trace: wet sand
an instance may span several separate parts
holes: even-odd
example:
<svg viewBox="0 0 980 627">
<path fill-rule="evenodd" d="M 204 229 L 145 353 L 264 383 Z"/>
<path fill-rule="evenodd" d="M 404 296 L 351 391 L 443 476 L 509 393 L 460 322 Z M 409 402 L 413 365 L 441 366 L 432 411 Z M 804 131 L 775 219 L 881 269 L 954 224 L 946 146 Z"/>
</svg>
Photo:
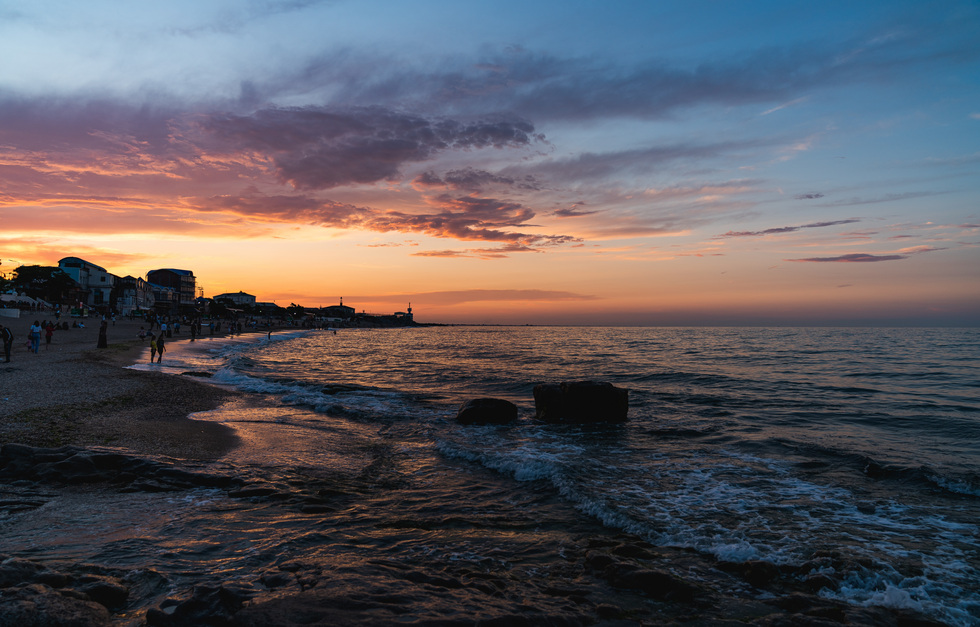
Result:
<svg viewBox="0 0 980 627">
<path fill-rule="evenodd" d="M 120 447 L 139 454 L 194 459 L 215 459 L 236 445 L 237 439 L 232 429 L 220 424 L 196 421 L 186 418 L 190 413 L 213 409 L 236 394 L 188 377 L 126 369 L 137 360 L 147 358 L 148 340 L 139 340 L 138 333 L 144 322 L 119 319 L 108 327 L 108 348 L 97 349 L 100 320 L 96 318 L 84 319 L 86 327 L 55 331 L 51 343 L 47 345 L 42 332 L 40 351 L 36 355 L 27 348 L 29 326 L 36 320 L 45 320 L 45 314 L 0 319 L 0 323 L 14 331 L 14 341 L 10 363 L 0 362 L 0 443 L 20 443 L 34 446 L 55 447 L 67 445 Z M 186 331 L 170 339 L 170 343 L 190 341 Z"/>
</svg>

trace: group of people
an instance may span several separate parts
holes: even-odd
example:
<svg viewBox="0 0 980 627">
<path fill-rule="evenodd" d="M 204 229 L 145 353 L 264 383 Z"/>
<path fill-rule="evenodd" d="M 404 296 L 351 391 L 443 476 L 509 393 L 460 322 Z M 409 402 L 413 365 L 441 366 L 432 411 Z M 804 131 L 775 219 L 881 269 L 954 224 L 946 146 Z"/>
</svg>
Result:
<svg viewBox="0 0 980 627">
<path fill-rule="evenodd" d="M 63 328 L 52 321 L 47 321 L 41 322 L 36 319 L 29 328 L 26 346 L 29 351 L 36 354 L 39 352 L 41 336 L 44 334 L 46 347 L 50 345 L 55 329 L 67 328 L 67 324 Z M 5 364 L 11 362 L 11 354 L 14 338 L 12 330 L 7 326 L 0 324 L 0 340 L 2 340 Z"/>
<path fill-rule="evenodd" d="M 150 339 L 150 347 L 151 355 L 150 362 L 154 363 L 154 357 L 157 356 L 157 363 L 162 363 L 162 358 L 166 348 L 165 346 L 166 342 L 166 333 L 161 332 L 159 336 L 156 335 L 151 332 L 149 335 Z"/>
</svg>

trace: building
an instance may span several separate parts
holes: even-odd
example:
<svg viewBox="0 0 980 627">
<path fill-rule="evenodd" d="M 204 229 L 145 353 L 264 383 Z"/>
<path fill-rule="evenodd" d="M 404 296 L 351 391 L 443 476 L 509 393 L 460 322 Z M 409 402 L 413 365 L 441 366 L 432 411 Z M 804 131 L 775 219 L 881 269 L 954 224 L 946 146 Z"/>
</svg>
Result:
<svg viewBox="0 0 980 627">
<path fill-rule="evenodd" d="M 222 299 L 226 299 L 231 300 L 234 304 L 240 306 L 247 305 L 256 306 L 256 297 L 241 291 L 234 293 L 230 293 L 220 294 L 213 297 L 213 300 L 218 301 Z"/>
<path fill-rule="evenodd" d="M 130 276 L 118 278 L 113 295 L 113 308 L 122 315 L 140 314 L 154 309 L 156 300 L 154 294 L 153 286 L 141 278 Z"/>
<path fill-rule="evenodd" d="M 355 313 L 355 309 L 351 307 L 343 305 L 343 301 L 341 297 L 340 304 L 321 308 L 318 314 L 321 317 L 332 322 L 339 322 L 348 320 L 354 317 Z"/>
<path fill-rule="evenodd" d="M 112 293 L 117 277 L 108 272 L 105 268 L 76 257 L 66 257 L 58 261 L 59 268 L 71 277 L 74 281 L 78 283 L 82 291 L 80 295 L 84 297 L 84 305 L 95 308 L 109 308 Z"/>
<path fill-rule="evenodd" d="M 163 313 L 174 313 L 193 310 L 195 303 L 196 279 L 192 271 L 177 269 L 160 269 L 147 272 L 147 282 L 153 285 L 154 294 L 157 300 L 156 304 L 157 310 Z M 160 300 L 171 293 L 171 301 L 168 308 L 167 303 Z"/>
</svg>

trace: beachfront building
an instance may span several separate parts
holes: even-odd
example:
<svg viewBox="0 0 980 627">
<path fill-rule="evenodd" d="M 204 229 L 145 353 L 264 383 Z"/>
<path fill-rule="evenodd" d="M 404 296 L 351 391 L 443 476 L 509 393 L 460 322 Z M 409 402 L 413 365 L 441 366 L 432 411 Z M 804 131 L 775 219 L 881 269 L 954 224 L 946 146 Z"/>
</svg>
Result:
<svg viewBox="0 0 980 627">
<path fill-rule="evenodd" d="M 76 257 L 66 257 L 58 261 L 59 268 L 71 277 L 80 287 L 82 291 L 83 304 L 95 308 L 109 308 L 112 290 L 118 277 L 108 272 L 105 268 Z"/>
<path fill-rule="evenodd" d="M 338 305 L 324 307 L 320 309 L 318 315 L 330 321 L 339 321 L 348 320 L 354 317 L 355 313 L 355 309 L 351 307 L 343 305 L 343 299 L 341 298 Z"/>
<path fill-rule="evenodd" d="M 161 303 L 161 297 L 169 291 L 173 296 L 165 313 L 175 314 L 184 311 L 193 311 L 195 302 L 196 278 L 191 270 L 169 269 L 150 270 L 147 274 L 147 282 L 153 285 L 154 294 L 157 299 L 156 308 L 162 312 L 166 303 Z"/>
<path fill-rule="evenodd" d="M 245 305 L 256 306 L 256 297 L 241 291 L 234 293 L 228 293 L 220 294 L 212 298 L 216 301 L 223 299 L 228 299 L 238 306 L 243 306 Z"/>
<path fill-rule="evenodd" d="M 140 315 L 144 312 L 153 310 L 156 302 L 152 285 L 139 277 L 128 276 L 117 279 L 113 295 L 113 308 L 123 316 Z"/>
</svg>

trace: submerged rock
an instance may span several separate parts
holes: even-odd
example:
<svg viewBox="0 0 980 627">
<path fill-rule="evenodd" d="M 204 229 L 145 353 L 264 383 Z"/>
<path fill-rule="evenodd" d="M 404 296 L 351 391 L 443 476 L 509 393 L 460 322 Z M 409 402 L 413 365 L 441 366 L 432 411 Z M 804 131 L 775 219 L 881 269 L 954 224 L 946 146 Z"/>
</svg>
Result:
<svg viewBox="0 0 980 627">
<path fill-rule="evenodd" d="M 564 382 L 560 384 L 542 384 L 535 386 L 533 391 L 536 411 L 535 418 L 550 423 L 620 423 L 626 421 L 628 412 L 628 390 L 616 387 L 607 382 L 581 381 L 577 382 Z"/>
<path fill-rule="evenodd" d="M 505 400 L 492 398 L 479 398 L 469 400 L 463 403 L 459 409 L 456 418 L 457 422 L 464 424 L 505 424 L 518 420 L 518 410 L 515 404 Z"/>
</svg>

